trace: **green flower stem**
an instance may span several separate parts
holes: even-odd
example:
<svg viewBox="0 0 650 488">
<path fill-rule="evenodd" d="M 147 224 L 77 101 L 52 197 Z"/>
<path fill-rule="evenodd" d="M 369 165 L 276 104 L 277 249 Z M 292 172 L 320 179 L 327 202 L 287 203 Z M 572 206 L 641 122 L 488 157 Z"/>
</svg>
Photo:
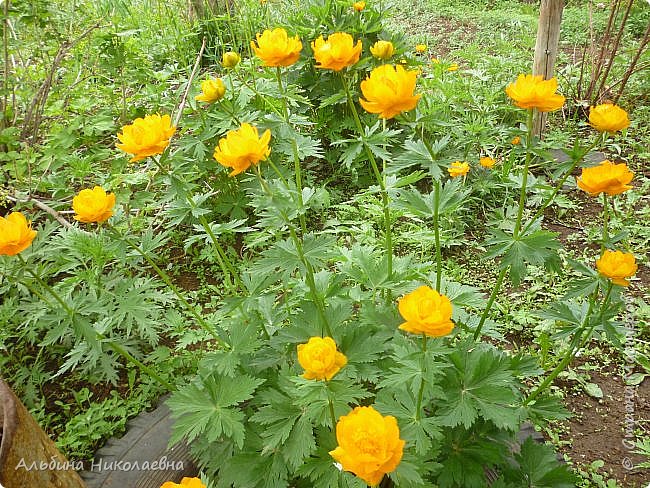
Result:
<svg viewBox="0 0 650 488">
<path fill-rule="evenodd" d="M 294 227 L 285 213 L 281 211 L 283 217 L 289 230 L 291 239 L 294 243 L 299 258 L 305 268 L 305 278 L 313 301 L 316 306 L 319 317 L 324 328 L 322 335 L 326 333 L 328 337 L 333 337 L 332 331 L 325 313 L 325 304 L 318 293 L 316 285 L 313 267 L 305 257 L 302 241 L 298 236 Z M 255 171 L 262 187 L 269 196 L 273 197 L 273 192 L 262 176 L 259 166 L 255 166 Z"/>
<path fill-rule="evenodd" d="M 329 388 L 329 382 L 327 381 L 326 383 L 327 387 L 329 412 L 332 423 L 332 431 L 335 435 L 336 429 L 336 427 L 337 423 L 335 414 L 334 407 L 331 396 L 331 392 Z"/>
<path fill-rule="evenodd" d="M 440 293 L 442 272 L 442 255 L 440 241 L 439 205 L 440 203 L 440 191 L 441 189 L 440 180 L 434 178 L 434 189 L 435 193 L 434 200 L 434 233 L 436 253 L 436 290 Z M 436 157 L 428 141 L 424 137 L 424 124 L 422 124 L 422 134 L 421 139 L 433 161 Z"/>
<path fill-rule="evenodd" d="M 231 275 L 236 283 L 236 287 L 243 288 L 243 284 L 236 269 L 228 257 L 226 252 L 220 244 L 217 237 L 213 232 L 209 225 L 205 216 L 200 216 L 199 220 L 211 239 L 215 248 L 217 260 L 221 268 L 224 275 L 224 281 L 228 289 L 231 289 L 232 285 L 230 279 Z"/>
<path fill-rule="evenodd" d="M 525 207 L 528 172 L 532 156 L 533 119 L 533 109 L 528 110 L 527 125 L 526 158 L 523 173 L 517 216 L 513 233 L 513 237 L 516 241 L 520 234 L 523 212 Z M 500 271 L 497 280 L 483 312 L 478 325 L 474 334 L 474 340 L 477 340 L 479 336 L 488 314 L 500 290 L 509 268 L 508 266 Z"/>
<path fill-rule="evenodd" d="M 524 405 L 528 405 L 533 400 L 541 393 L 549 387 L 561 372 L 565 370 L 566 368 L 575 357 L 579 350 L 583 348 L 592 335 L 593 331 L 599 320 L 595 320 L 592 326 L 586 329 L 585 326 L 590 316 L 595 300 L 591 298 L 588 310 L 583 321 L 575 335 L 571 343 L 570 351 L 545 380 L 532 392 L 528 396 L 524 401 Z M 612 283 L 610 282 L 601 306 L 601 310 L 600 317 L 602 317 L 603 312 L 607 305 L 609 300 L 612 288 Z"/>
<path fill-rule="evenodd" d="M 238 80 L 258 97 L 277 115 L 282 118 L 284 116 L 267 97 L 259 92 L 255 87 L 248 84 L 246 80 L 243 76 L 238 76 Z M 236 73 L 239 75 L 239 69 Z"/>
<path fill-rule="evenodd" d="M 224 103 L 219 103 L 219 106 L 230 116 L 232 120 L 234 120 L 236 124 L 241 125 L 241 121 L 240 120 L 237 116 L 233 107 L 233 110 L 228 109 Z"/>
<path fill-rule="evenodd" d="M 298 203 L 301 209 L 302 209 L 304 205 L 302 193 L 302 178 L 301 165 L 296 138 L 292 136 L 291 140 L 292 150 L 294 160 L 295 178 L 296 185 L 298 196 Z M 282 83 L 281 69 L 278 65 L 276 69 L 277 78 L 279 89 L 283 96 L 282 100 L 284 119 L 287 125 L 290 125 L 290 118 L 287 100 L 287 94 Z M 307 233 L 306 223 L 304 214 L 301 212 L 299 215 L 300 226 L 303 234 Z"/>
<path fill-rule="evenodd" d="M 138 360 L 120 345 L 108 339 L 102 334 L 93 328 L 93 330 L 99 340 L 103 341 L 112 349 L 127 361 L 135 366 L 150 377 L 158 382 L 169 391 L 176 391 L 175 387 L 161 377 L 153 370 Z M 68 305 L 66 301 L 51 287 L 30 268 L 22 256 L 18 254 L 18 258 L 21 262 L 29 274 L 58 302 L 68 315 L 73 323 L 77 321 L 76 311 Z M 32 291 L 34 291 L 30 285 L 25 285 Z M 43 298 L 40 293 L 36 293 L 39 297 Z"/>
<path fill-rule="evenodd" d="M 513 233 L 513 237 L 517 239 L 520 233 L 522 220 L 526 197 L 527 183 L 529 166 L 532 158 L 532 154 L 533 120 L 533 111 L 531 108 L 528 112 L 527 127 L 528 131 L 527 138 L 527 145 L 526 158 L 523 172 L 518 211 L 515 227 Z"/>
<path fill-rule="evenodd" d="M 126 243 L 130 247 L 143 257 L 184 306 L 187 310 L 196 320 L 200 327 L 210 334 L 218 345 L 228 350 L 231 347 L 221 339 L 214 327 L 210 326 L 205 320 L 187 300 L 173 283 L 168 274 L 162 269 L 143 251 L 134 243 L 125 236 L 121 235 L 112 225 L 107 224 L 108 229 L 119 239 Z"/>
<path fill-rule="evenodd" d="M 544 210 L 553 202 L 556 196 L 562 188 L 567 179 L 569 178 L 576 167 L 601 141 L 605 142 L 607 133 L 604 133 L 596 137 L 594 141 L 585 152 L 580 155 L 573 163 L 569 169 L 568 169 L 555 187 L 553 192 L 543 203 L 531 219 L 526 225 L 522 231 L 522 234 L 525 234 L 539 217 L 543 214 Z"/>
<path fill-rule="evenodd" d="M 501 269 L 494 286 L 491 294 L 481 316 L 479 323 L 474 334 L 474 340 L 476 341 L 479 337 L 484 324 L 486 320 L 490 310 L 500 290 L 504 280 L 509 268 L 508 267 Z"/>
<path fill-rule="evenodd" d="M 427 336 L 423 332 L 422 337 L 422 376 L 419 390 L 418 395 L 417 404 L 415 413 L 415 417 L 416 421 L 421 420 L 422 408 L 422 404 L 425 382 L 424 376 L 426 369 L 426 362 L 427 340 Z"/>
<path fill-rule="evenodd" d="M 440 239 L 439 211 L 440 195 L 440 190 L 441 186 L 439 180 L 434 180 L 435 197 L 434 198 L 434 232 L 436 256 L 436 289 L 439 293 L 441 290 L 442 264 L 442 257 Z"/>
<path fill-rule="evenodd" d="M 358 113 L 350 92 L 346 77 L 341 73 L 341 79 L 351 111 L 365 150 L 372 167 L 376 179 L 381 190 L 382 202 L 384 217 L 385 239 L 385 250 L 387 262 L 387 272 L 389 281 L 392 277 L 392 261 L 393 257 L 391 224 L 389 202 L 389 197 L 384 180 L 380 172 L 374 155 L 365 140 L 363 127 Z"/>
<path fill-rule="evenodd" d="M 607 193 L 603 193 L 603 225 L 602 236 L 601 251 L 601 255 L 604 251 L 607 243 L 609 239 L 609 211 Z"/>
</svg>

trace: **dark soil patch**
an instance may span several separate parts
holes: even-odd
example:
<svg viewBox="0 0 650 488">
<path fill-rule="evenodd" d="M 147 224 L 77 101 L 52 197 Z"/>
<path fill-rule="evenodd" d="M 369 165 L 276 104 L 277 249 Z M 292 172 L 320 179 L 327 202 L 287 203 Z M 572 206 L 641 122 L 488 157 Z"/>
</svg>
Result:
<svg viewBox="0 0 650 488">
<path fill-rule="evenodd" d="M 639 488 L 645 487 L 650 480 L 650 469 L 629 469 L 634 465 L 647 460 L 631 452 L 630 443 L 636 440 L 629 431 L 630 427 L 645 432 L 650 428 L 650 383 L 646 381 L 637 387 L 628 387 L 626 392 L 625 379 L 615 372 L 613 367 L 609 367 L 600 372 L 591 372 L 591 382 L 598 384 L 603 392 L 603 399 L 592 398 L 580 390 L 566 396 L 565 405 L 575 416 L 566 422 L 567 431 L 560 439 L 564 441 L 571 441 L 571 445 L 560 449 L 569 455 L 574 462 L 585 466 L 599 459 L 605 462 L 603 471 L 608 473 L 624 487 Z M 563 386 L 573 390 L 575 385 L 565 382 Z"/>
<path fill-rule="evenodd" d="M 431 53 L 435 56 L 444 56 L 455 50 L 458 47 L 469 44 L 475 40 L 477 36 L 478 28 L 475 24 L 467 21 L 462 21 L 446 17 L 438 17 L 428 27 L 428 31 L 434 37 L 434 42 L 431 48 Z M 453 40 L 453 44 L 449 42 Z"/>
</svg>

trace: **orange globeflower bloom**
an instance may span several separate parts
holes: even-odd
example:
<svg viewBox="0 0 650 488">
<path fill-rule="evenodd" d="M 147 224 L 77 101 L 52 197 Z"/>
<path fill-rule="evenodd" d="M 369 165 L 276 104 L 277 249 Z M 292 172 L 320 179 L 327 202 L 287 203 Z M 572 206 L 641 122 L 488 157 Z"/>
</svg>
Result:
<svg viewBox="0 0 650 488">
<path fill-rule="evenodd" d="M 0 255 L 15 256 L 29 247 L 36 236 L 37 232 L 31 229 L 30 223 L 21 212 L 12 212 L 6 217 L 0 217 Z"/>
<path fill-rule="evenodd" d="M 449 168 L 447 168 L 450 177 L 454 178 L 460 176 L 466 176 L 470 169 L 470 165 L 466 162 L 456 161 L 451 164 Z"/>
<path fill-rule="evenodd" d="M 271 134 L 268 129 L 259 137 L 257 128 L 247 123 L 243 123 L 239 129 L 229 131 L 225 138 L 221 138 L 218 145 L 214 151 L 214 157 L 221 165 L 234 169 L 228 176 L 233 176 L 241 173 L 245 171 L 253 164 L 257 164 L 261 161 L 266 160 L 270 153 L 269 145 Z"/>
<path fill-rule="evenodd" d="M 363 1 L 358 1 L 353 4 L 353 7 L 355 11 L 360 12 L 365 9 L 366 3 Z"/>
<path fill-rule="evenodd" d="M 398 300 L 398 307 L 400 314 L 406 322 L 402 323 L 399 327 L 399 329 L 416 334 L 425 334 L 431 337 L 440 337 L 450 334 L 454 327 L 454 324 L 451 319 L 452 313 L 452 305 L 448 297 L 440 294 L 435 290 L 427 286 L 422 286 Z"/>
<path fill-rule="evenodd" d="M 169 115 L 156 115 L 148 115 L 143 118 L 136 118 L 132 124 L 122 127 L 122 132 L 117 136 L 121 143 L 117 143 L 117 148 L 125 152 L 133 155 L 129 162 L 136 162 L 151 156 L 161 154 L 168 146 L 171 138 L 176 131 L 176 127 L 171 125 L 171 119 Z"/>
<path fill-rule="evenodd" d="M 400 433 L 397 421 L 394 416 L 383 416 L 371 406 L 355 407 L 352 412 L 339 418 L 336 427 L 336 435 L 338 446 L 328 453 L 341 465 L 343 470 L 352 472 L 370 486 L 375 486 L 379 484 L 386 473 L 390 473 L 396 469 L 402 458 L 405 441 L 400 438 Z"/>
<path fill-rule="evenodd" d="M 81 190 L 73 199 L 72 206 L 76 215 L 73 217 L 78 221 L 86 223 L 98 223 L 103 222 L 110 218 L 113 214 L 113 209 L 116 199 L 113 193 L 107 194 L 102 187 L 96 186 L 92 189 L 87 189 Z"/>
<path fill-rule="evenodd" d="M 493 158 L 489 157 L 481 157 L 479 161 L 481 166 L 489 169 L 493 168 L 496 163 L 496 162 Z"/>
<path fill-rule="evenodd" d="M 626 287 L 629 286 L 629 278 L 635 274 L 638 268 L 633 254 L 616 251 L 605 250 L 602 256 L 595 262 L 599 273 L 611 280 L 614 284 Z"/>
<path fill-rule="evenodd" d="M 363 108 L 370 113 L 377 113 L 379 118 L 390 119 L 401 113 L 414 109 L 422 95 L 414 93 L 417 75 L 417 71 L 408 71 L 402 66 L 382 65 L 373 69 L 368 77 L 360 85 L 362 93 L 365 98 L 358 100 Z"/>
<path fill-rule="evenodd" d="M 289 37 L 286 30 L 282 28 L 276 28 L 271 31 L 267 29 L 263 33 L 256 36 L 257 46 L 254 40 L 250 42 L 251 47 L 255 53 L 263 62 L 265 67 L 277 67 L 281 66 L 286 67 L 292 65 L 299 59 L 302 48 L 302 42 L 298 36 L 293 37 Z"/>
<path fill-rule="evenodd" d="M 604 160 L 596 167 L 583 168 L 581 176 L 577 178 L 577 186 L 581 189 L 585 191 L 591 196 L 596 196 L 603 192 L 611 196 L 620 194 L 634 187 L 629 184 L 634 176 L 634 172 L 630 171 L 625 163 L 615 164 L 608 160 Z"/>
<path fill-rule="evenodd" d="M 611 103 L 606 103 L 594 107 L 590 107 L 589 118 L 590 125 L 600 132 L 606 132 L 613 133 L 629 127 L 630 123 L 627 112 L 623 109 Z"/>
<path fill-rule="evenodd" d="M 560 108 L 564 105 L 565 98 L 561 95 L 555 93 L 557 89 L 557 81 L 554 77 L 548 80 L 544 80 L 542 75 L 526 75 L 520 74 L 515 82 L 507 86 L 506 91 L 507 95 L 514 101 L 517 107 L 525 109 L 536 109 L 542 112 L 547 112 L 556 110 Z"/>
<path fill-rule="evenodd" d="M 521 143 L 521 139 L 520 136 L 516 136 L 512 138 L 511 143 L 513 145 L 519 145 Z"/>
<path fill-rule="evenodd" d="M 362 51 L 362 43 L 360 39 L 355 46 L 353 37 L 349 34 L 341 32 L 330 34 L 326 42 L 322 35 L 311 43 L 315 59 L 317 63 L 315 67 L 322 69 L 330 69 L 335 71 L 339 71 L 358 62 Z"/>
<path fill-rule="evenodd" d="M 195 477 L 195 478 L 184 477 L 179 484 L 169 481 L 165 482 L 160 488 L 206 488 L 206 485 L 202 483 L 200 479 Z"/>
<path fill-rule="evenodd" d="M 297 345 L 298 361 L 306 372 L 302 375 L 304 379 L 329 380 L 347 363 L 347 359 L 345 355 L 337 351 L 337 347 L 335 341 L 330 337 L 313 337 L 305 344 L 301 344 Z"/>
</svg>

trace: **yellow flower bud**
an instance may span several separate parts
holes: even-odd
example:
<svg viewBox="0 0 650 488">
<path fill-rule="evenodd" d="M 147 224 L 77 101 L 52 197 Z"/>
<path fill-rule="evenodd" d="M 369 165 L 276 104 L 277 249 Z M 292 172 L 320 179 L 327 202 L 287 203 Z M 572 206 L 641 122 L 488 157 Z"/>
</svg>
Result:
<svg viewBox="0 0 650 488">
<path fill-rule="evenodd" d="M 373 56 L 378 59 L 387 60 L 393 56 L 394 52 L 394 47 L 392 42 L 388 41 L 380 40 L 370 47 L 370 51 Z"/>
<path fill-rule="evenodd" d="M 222 63 L 223 67 L 228 68 L 233 68 L 238 65 L 241 59 L 240 55 L 237 52 L 229 51 L 222 54 Z"/>
<path fill-rule="evenodd" d="M 202 101 L 208 103 L 212 103 L 219 100 L 225 96 L 226 88 L 223 82 L 220 78 L 215 79 L 209 79 L 202 81 L 201 85 L 202 93 L 194 98 L 198 101 Z"/>
</svg>

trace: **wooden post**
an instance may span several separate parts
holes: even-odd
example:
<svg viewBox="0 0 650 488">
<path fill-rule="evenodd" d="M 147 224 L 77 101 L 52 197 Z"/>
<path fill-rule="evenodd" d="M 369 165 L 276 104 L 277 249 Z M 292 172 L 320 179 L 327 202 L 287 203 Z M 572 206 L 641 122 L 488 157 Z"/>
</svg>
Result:
<svg viewBox="0 0 650 488">
<path fill-rule="evenodd" d="M 0 380 L 0 485 L 9 488 L 85 488 L 85 485 L 77 473 L 59 451 L 54 443 L 41 428 L 4 381 Z"/>
<path fill-rule="evenodd" d="M 564 6 L 564 0 L 541 0 L 540 14 L 535 49 L 533 69 L 533 75 L 543 75 L 545 80 L 553 77 L 557 53 L 559 42 L 562 13 Z M 536 111 L 533 121 L 533 134 L 541 139 L 547 115 Z"/>
</svg>

